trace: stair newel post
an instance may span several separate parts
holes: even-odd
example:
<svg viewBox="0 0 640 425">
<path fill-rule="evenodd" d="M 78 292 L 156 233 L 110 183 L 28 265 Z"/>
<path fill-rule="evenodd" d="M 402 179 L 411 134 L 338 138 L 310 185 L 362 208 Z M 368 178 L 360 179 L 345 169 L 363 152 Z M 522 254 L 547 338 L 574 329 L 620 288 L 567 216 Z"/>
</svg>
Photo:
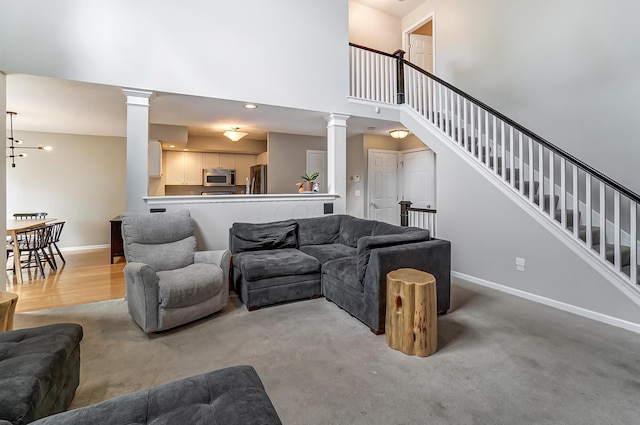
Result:
<svg viewBox="0 0 640 425">
<path fill-rule="evenodd" d="M 397 76 L 396 80 L 397 92 L 397 104 L 404 104 L 405 102 L 404 74 L 404 56 L 406 52 L 400 49 L 392 53 L 396 58 Z"/>
<path fill-rule="evenodd" d="M 400 215 L 400 225 L 406 227 L 408 226 L 408 210 L 410 207 L 412 203 L 411 201 L 404 201 L 404 200 L 399 203 L 401 208 Z"/>
</svg>

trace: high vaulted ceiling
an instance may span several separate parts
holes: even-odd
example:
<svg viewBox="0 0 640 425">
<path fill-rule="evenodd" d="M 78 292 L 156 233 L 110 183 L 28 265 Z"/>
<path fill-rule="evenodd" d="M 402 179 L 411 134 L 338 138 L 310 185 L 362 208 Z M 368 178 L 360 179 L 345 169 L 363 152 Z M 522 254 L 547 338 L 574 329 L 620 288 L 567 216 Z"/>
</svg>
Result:
<svg viewBox="0 0 640 425">
<path fill-rule="evenodd" d="M 126 110 L 125 97 L 120 87 L 109 86 L 20 74 L 8 74 L 7 79 L 7 110 L 17 112 L 13 124 L 15 130 L 122 137 L 126 136 Z M 247 139 L 265 140 L 267 132 L 275 132 L 307 135 L 326 136 L 326 122 L 324 113 L 264 105 L 252 110 L 244 109 L 244 103 L 216 99 L 156 92 L 150 111 L 150 123 L 155 124 L 186 126 L 190 135 L 199 136 L 218 136 L 235 125 L 248 134 Z M 390 130 L 396 127 L 396 123 L 352 117 L 348 122 L 347 135 L 364 134 L 387 135 Z M 398 17 L 403 16 L 425 0 L 353 0 L 359 3 Z"/>
</svg>

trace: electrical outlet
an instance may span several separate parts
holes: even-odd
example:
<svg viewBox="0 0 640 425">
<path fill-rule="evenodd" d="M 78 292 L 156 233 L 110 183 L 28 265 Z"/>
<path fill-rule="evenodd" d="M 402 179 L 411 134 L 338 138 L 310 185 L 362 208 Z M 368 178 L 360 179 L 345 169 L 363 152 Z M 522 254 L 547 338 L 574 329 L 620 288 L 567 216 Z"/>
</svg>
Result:
<svg viewBox="0 0 640 425">
<path fill-rule="evenodd" d="M 361 191 L 359 190 L 355 190 L 355 195 L 356 197 L 360 197 L 361 195 Z"/>
<path fill-rule="evenodd" d="M 360 175 L 355 175 L 353 181 L 356 182 L 360 182 L 361 180 L 361 179 Z"/>
<path fill-rule="evenodd" d="M 526 264 L 526 260 L 524 258 L 516 257 L 515 264 L 516 262 L 516 270 L 519 271 L 525 271 Z"/>
</svg>

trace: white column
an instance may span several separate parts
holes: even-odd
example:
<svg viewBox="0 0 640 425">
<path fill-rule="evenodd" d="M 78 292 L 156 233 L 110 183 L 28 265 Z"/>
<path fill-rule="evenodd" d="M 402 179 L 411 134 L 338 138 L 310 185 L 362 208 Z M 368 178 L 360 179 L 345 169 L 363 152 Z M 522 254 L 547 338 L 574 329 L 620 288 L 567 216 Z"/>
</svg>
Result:
<svg viewBox="0 0 640 425">
<path fill-rule="evenodd" d="M 148 212 L 147 206 L 142 197 L 148 196 L 148 153 L 149 131 L 149 109 L 152 92 L 126 88 L 122 88 L 126 97 L 127 117 L 126 182 L 126 211 Z"/>
<path fill-rule="evenodd" d="M 347 120 L 350 116 L 332 113 L 326 118 L 328 122 L 327 129 L 327 165 L 328 193 L 338 195 L 334 205 L 334 213 L 339 214 L 346 214 L 346 189 L 347 181 L 346 170 L 347 166 L 346 155 L 346 134 Z"/>
<path fill-rule="evenodd" d="M 2 182 L 0 185 L 0 222 L 0 226 L 4 227 L 1 234 L 6 235 L 6 211 L 7 207 L 6 202 L 6 159 L 0 163 L 0 181 Z M 6 112 L 7 108 L 6 101 L 6 74 L 0 71 L 0 112 L 2 116 L 0 119 L 0 126 L 5 134 L 5 138 L 3 139 L 3 143 L 6 147 Z M 8 276 L 5 271 L 5 278 L 8 282 Z"/>
</svg>

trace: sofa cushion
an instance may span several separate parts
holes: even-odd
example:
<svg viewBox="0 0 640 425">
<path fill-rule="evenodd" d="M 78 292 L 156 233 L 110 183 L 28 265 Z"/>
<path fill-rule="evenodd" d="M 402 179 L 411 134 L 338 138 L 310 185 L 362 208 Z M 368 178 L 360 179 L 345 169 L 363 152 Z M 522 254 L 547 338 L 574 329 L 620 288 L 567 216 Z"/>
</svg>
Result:
<svg viewBox="0 0 640 425">
<path fill-rule="evenodd" d="M 373 220 L 367 220 L 345 215 L 342 218 L 340 222 L 340 230 L 339 243 L 353 247 L 356 247 L 358 240 L 362 237 L 371 235 L 373 227 L 377 222 Z"/>
<path fill-rule="evenodd" d="M 278 249 L 258 251 L 247 251 L 238 253 L 232 256 L 233 267 L 239 269 L 245 281 L 254 281 L 260 279 L 280 276 L 299 275 L 320 272 L 320 264 L 317 259 L 296 249 L 290 248 Z"/>
<path fill-rule="evenodd" d="M 158 272 L 159 302 L 162 308 L 167 308 L 184 307 L 198 304 L 214 297 L 221 291 L 224 282 L 223 271 L 219 266 L 205 263 L 196 263 L 180 269 L 162 271 Z"/>
<path fill-rule="evenodd" d="M 230 247 L 233 254 L 246 251 L 267 250 L 287 248 L 297 248 L 297 243 L 296 230 L 297 224 L 295 220 L 284 220 L 284 221 L 265 223 L 233 223 L 231 230 L 231 239 Z"/>
<path fill-rule="evenodd" d="M 354 265 L 356 262 L 356 257 L 345 257 L 329 261 L 323 264 L 322 271 L 323 275 L 328 275 L 353 288 L 360 292 L 364 292 L 364 285 L 358 280 L 356 267 Z"/>
<path fill-rule="evenodd" d="M 357 279 L 361 282 L 364 278 L 370 257 L 371 249 L 382 248 L 416 242 L 429 241 L 429 230 L 414 228 L 408 228 L 412 230 L 403 233 L 382 235 L 376 236 L 368 236 L 360 238 L 357 243 Z"/>
<path fill-rule="evenodd" d="M 357 252 L 356 248 L 355 248 L 337 243 L 331 244 L 315 245 L 301 246 L 299 249 L 303 252 L 316 258 L 323 264 L 331 260 L 344 257 L 355 256 Z"/>
<path fill-rule="evenodd" d="M 299 246 L 313 245 L 330 244 L 338 242 L 340 227 L 340 223 L 342 215 L 331 215 L 327 216 L 302 219 L 297 219 L 298 227 L 298 242 Z"/>
<path fill-rule="evenodd" d="M 99 403 L 65 412 L 39 420 L 33 425 L 60 425 L 64 424 L 85 425 L 111 425 L 134 424 L 142 425 L 205 424 L 248 425 L 281 425 L 281 422 L 255 370 L 250 366 L 235 366 L 194 376 L 163 384 L 149 389 L 128 394 Z"/>
<path fill-rule="evenodd" d="M 79 345 L 83 335 L 82 327 L 78 324 L 63 323 L 52 325 L 23 329 L 0 333 L 0 401 L 0 418 L 8 421 L 13 424 L 25 424 L 44 416 L 54 414 L 66 409 L 73 398 L 78 383 L 79 371 Z"/>
<path fill-rule="evenodd" d="M 383 222 L 377 222 L 374 226 L 372 231 L 371 236 L 375 236 L 396 234 L 405 233 L 409 233 L 417 231 L 425 232 L 429 232 L 429 230 L 421 229 L 414 227 L 398 226 Z M 428 235 L 426 241 L 429 237 Z"/>
</svg>

